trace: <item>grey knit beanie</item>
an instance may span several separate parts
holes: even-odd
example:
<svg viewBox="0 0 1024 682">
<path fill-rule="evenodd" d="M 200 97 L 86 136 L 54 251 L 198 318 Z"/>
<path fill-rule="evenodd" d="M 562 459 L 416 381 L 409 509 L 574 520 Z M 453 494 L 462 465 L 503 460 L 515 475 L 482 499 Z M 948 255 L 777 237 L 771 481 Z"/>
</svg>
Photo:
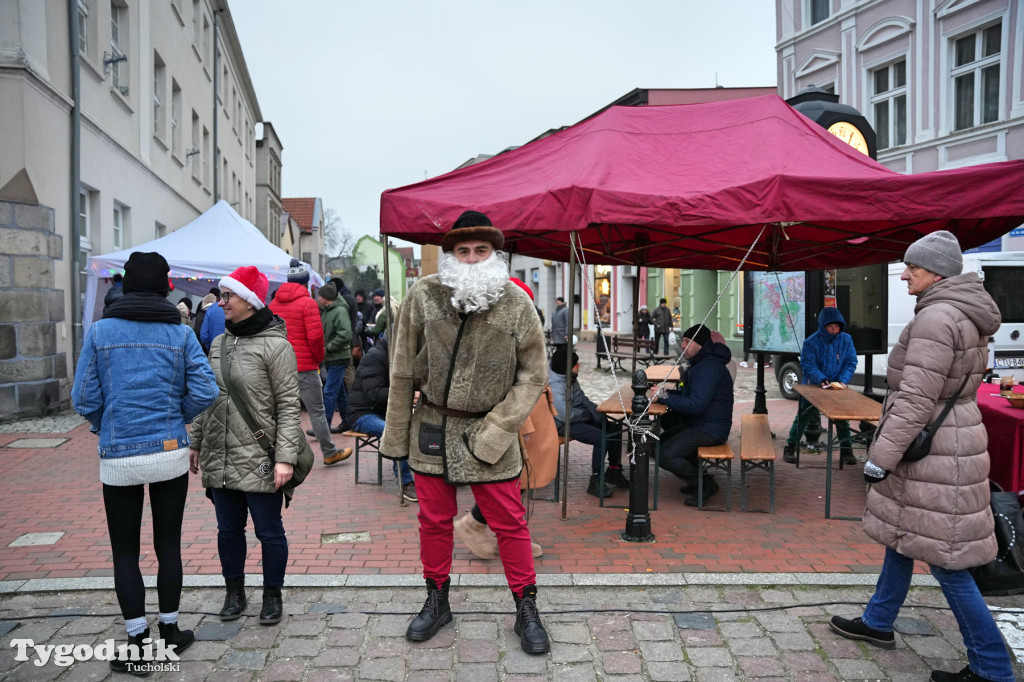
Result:
<svg viewBox="0 0 1024 682">
<path fill-rule="evenodd" d="M 946 278 L 961 274 L 963 270 L 962 252 L 956 236 L 947 231 L 941 230 L 926 235 L 909 246 L 903 259 L 905 263 L 917 266 Z"/>
</svg>

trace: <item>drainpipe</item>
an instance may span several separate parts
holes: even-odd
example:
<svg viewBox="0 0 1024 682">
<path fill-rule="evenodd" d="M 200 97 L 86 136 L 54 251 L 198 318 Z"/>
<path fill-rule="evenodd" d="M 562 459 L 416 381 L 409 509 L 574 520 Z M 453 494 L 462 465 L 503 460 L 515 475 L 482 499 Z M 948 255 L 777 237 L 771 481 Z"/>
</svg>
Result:
<svg viewBox="0 0 1024 682">
<path fill-rule="evenodd" d="M 80 253 L 79 199 L 80 189 L 81 123 L 80 108 L 81 104 L 78 17 L 78 0 L 68 0 L 69 39 L 72 107 L 71 121 L 70 196 L 70 248 L 71 277 L 70 281 L 71 299 L 71 321 L 72 341 L 71 366 L 75 367 L 75 361 L 81 345 L 79 340 L 83 321 L 79 287 Z"/>
<path fill-rule="evenodd" d="M 214 205 L 219 199 L 219 184 L 218 180 L 219 166 L 218 125 L 218 72 L 219 16 L 223 9 L 218 9 L 213 14 L 213 133 L 213 195 Z"/>
</svg>

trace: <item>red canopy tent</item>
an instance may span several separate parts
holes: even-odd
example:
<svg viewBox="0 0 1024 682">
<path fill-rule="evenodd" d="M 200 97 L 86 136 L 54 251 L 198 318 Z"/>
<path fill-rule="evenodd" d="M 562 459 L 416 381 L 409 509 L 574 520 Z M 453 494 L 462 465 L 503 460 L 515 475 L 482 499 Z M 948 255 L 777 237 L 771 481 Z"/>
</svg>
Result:
<svg viewBox="0 0 1024 682">
<path fill-rule="evenodd" d="M 733 270 L 768 223 L 744 270 L 805 270 L 852 267 L 900 259 L 909 243 L 937 228 L 955 232 L 965 249 L 984 244 L 1024 221 L 1024 160 L 912 175 L 896 173 L 847 146 L 774 95 L 707 104 L 642 107 L 613 107 L 581 123 L 492 159 L 421 182 L 381 194 L 381 232 L 415 242 L 437 244 L 463 209 L 484 211 L 506 235 L 507 247 L 513 253 L 566 261 L 570 234 L 578 230 L 588 263 Z"/>
</svg>

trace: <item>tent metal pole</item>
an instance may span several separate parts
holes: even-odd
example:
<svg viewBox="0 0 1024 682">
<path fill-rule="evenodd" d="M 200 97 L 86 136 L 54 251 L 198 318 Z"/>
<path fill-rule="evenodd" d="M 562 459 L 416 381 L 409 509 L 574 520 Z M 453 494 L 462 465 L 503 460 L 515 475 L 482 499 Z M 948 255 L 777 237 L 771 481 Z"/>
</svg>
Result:
<svg viewBox="0 0 1024 682">
<path fill-rule="evenodd" d="M 578 276 L 578 265 L 576 259 L 575 244 L 578 239 L 578 232 L 574 231 L 570 233 L 570 247 L 568 290 L 566 297 L 568 308 L 567 331 L 567 353 L 565 373 L 566 383 L 564 433 L 564 445 L 562 454 L 561 475 L 561 520 L 567 520 L 567 497 L 570 438 L 570 417 L 572 413 L 572 360 L 574 349 L 573 336 L 576 280 Z"/>
<path fill-rule="evenodd" d="M 388 362 L 389 372 L 392 365 L 394 350 L 394 321 L 391 315 L 391 307 L 392 301 L 391 296 L 388 239 L 387 234 L 380 234 L 382 247 L 384 274 L 384 285 L 385 293 L 384 312 L 386 320 L 385 334 L 388 341 Z M 401 474 L 399 469 L 397 481 L 397 494 L 399 506 L 407 506 L 402 487 Z"/>
<path fill-rule="evenodd" d="M 633 277 L 632 317 L 629 323 L 632 327 L 633 353 L 631 371 L 631 376 L 635 376 L 637 369 L 637 351 L 638 329 L 637 323 L 640 293 L 639 289 L 640 283 L 640 265 L 636 265 L 636 271 L 634 279 Z"/>
</svg>

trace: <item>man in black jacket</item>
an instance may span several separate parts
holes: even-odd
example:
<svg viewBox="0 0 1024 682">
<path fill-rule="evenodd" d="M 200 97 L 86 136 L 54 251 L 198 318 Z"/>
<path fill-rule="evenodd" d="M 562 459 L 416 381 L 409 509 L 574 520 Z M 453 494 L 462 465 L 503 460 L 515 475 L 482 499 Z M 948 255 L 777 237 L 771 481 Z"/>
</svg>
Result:
<svg viewBox="0 0 1024 682">
<path fill-rule="evenodd" d="M 354 430 L 381 438 L 384 430 L 388 396 L 390 388 L 388 348 L 386 337 L 366 353 L 356 371 L 349 397 L 346 422 L 352 424 Z M 393 462 L 393 470 L 397 478 L 400 466 L 403 496 L 410 501 L 417 501 L 413 476 L 406 459 L 399 462 Z"/>
</svg>

